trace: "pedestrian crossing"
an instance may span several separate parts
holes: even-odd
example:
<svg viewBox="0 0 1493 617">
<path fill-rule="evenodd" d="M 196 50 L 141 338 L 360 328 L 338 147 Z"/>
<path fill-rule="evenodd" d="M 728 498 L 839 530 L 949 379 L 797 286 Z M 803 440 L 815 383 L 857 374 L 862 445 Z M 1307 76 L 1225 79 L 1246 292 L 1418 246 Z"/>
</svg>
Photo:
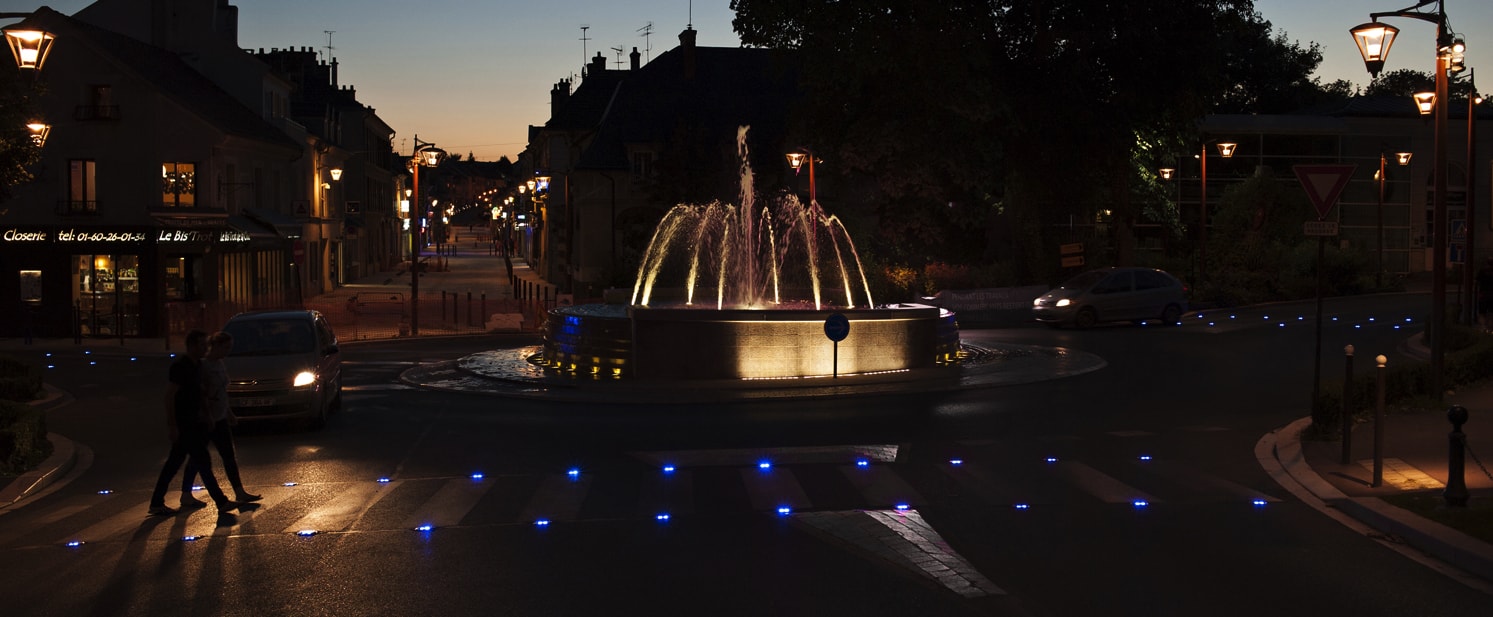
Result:
<svg viewBox="0 0 1493 617">
<path fill-rule="evenodd" d="M 758 514 L 771 516 L 830 511 L 892 511 L 937 508 L 1075 508 L 1229 502 L 1252 505 L 1280 501 L 1272 495 L 1199 470 L 1186 462 L 1097 456 L 1090 460 L 988 455 L 999 447 L 980 448 L 981 455 L 966 459 L 938 459 L 900 453 L 897 445 L 631 453 L 631 464 L 614 464 L 602 470 L 560 470 L 550 473 L 388 478 L 249 487 L 264 496 L 256 508 L 220 525 L 214 507 L 156 519 L 146 515 L 149 491 L 143 488 L 69 497 L 28 522 L 32 530 L 0 529 L 0 546 L 107 542 L 166 541 L 188 537 L 224 537 L 311 532 L 322 534 L 430 528 L 547 524 L 555 525 L 605 521 L 657 521 Z"/>
</svg>

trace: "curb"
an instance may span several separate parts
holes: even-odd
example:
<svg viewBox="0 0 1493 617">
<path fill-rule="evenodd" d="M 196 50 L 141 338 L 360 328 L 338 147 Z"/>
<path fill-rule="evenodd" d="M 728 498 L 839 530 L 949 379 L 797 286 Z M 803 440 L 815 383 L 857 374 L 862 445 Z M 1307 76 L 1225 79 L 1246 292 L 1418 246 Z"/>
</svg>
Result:
<svg viewBox="0 0 1493 617">
<path fill-rule="evenodd" d="M 1306 416 L 1275 432 L 1279 438 L 1274 449 L 1276 459 L 1290 477 L 1329 507 L 1365 525 L 1400 540 L 1425 554 L 1486 581 L 1493 582 L 1493 545 L 1454 529 L 1415 514 L 1374 497 L 1350 497 L 1317 474 L 1304 457 L 1299 436 L 1312 419 Z"/>
<path fill-rule="evenodd" d="M 60 435 L 50 433 L 47 438 L 53 445 L 54 451 L 44 462 L 35 469 L 20 476 L 0 491 L 0 508 L 8 507 L 49 486 L 71 471 L 76 461 L 77 450 L 74 442 Z"/>
<path fill-rule="evenodd" d="M 8 507 L 45 488 L 71 471 L 77 461 L 77 448 L 73 441 L 63 436 L 50 432 L 47 437 L 53 446 L 53 453 L 36 468 L 21 475 L 0 489 L 0 508 Z M 27 404 L 39 410 L 46 411 L 59 407 L 75 400 L 68 392 L 47 384 L 43 384 L 47 396 Z"/>
</svg>

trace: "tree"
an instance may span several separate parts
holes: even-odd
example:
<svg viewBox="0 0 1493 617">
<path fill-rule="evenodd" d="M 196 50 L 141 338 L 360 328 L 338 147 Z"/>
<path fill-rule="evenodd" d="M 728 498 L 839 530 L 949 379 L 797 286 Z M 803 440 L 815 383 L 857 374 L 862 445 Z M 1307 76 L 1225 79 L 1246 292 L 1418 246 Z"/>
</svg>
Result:
<svg viewBox="0 0 1493 617">
<path fill-rule="evenodd" d="M 28 169 L 40 160 L 40 148 L 35 145 L 24 126 L 33 120 L 35 109 L 33 101 L 41 94 L 41 88 L 36 81 L 26 79 L 13 64 L 7 62 L 5 68 L 0 68 L 0 204 L 11 197 L 13 187 L 31 180 L 32 176 Z M 0 214 L 3 214 L 4 207 L 0 207 Z"/>
<path fill-rule="evenodd" d="M 952 209 L 943 216 L 910 204 L 959 204 L 984 210 L 984 219 L 1016 232 L 999 235 L 1016 243 L 1008 252 L 1027 279 L 1041 277 L 1056 266 L 1043 247 L 1062 240 L 1056 230 L 1075 221 L 1089 226 L 1109 211 L 1120 262 L 1128 261 L 1130 230 L 1149 207 L 1153 192 L 1133 190 L 1142 169 L 1133 162 L 1137 150 L 1194 143 L 1195 122 L 1209 111 L 1263 107 L 1276 112 L 1313 99 L 1323 88 L 1309 77 L 1322 57 L 1315 46 L 1303 49 L 1272 33 L 1249 0 L 1193 0 L 1177 3 L 1139 3 L 1110 0 L 860 0 L 733 0 L 734 26 L 745 45 L 798 48 L 808 105 L 794 124 L 810 142 L 827 146 L 836 156 L 835 171 L 876 179 L 881 235 L 907 240 L 940 235 L 908 233 L 933 228 L 925 214 L 956 230 Z M 947 245 L 936 242 L 904 252 L 936 255 Z"/>
<path fill-rule="evenodd" d="M 1371 81 L 1364 91 L 1365 96 L 1400 96 L 1409 97 L 1418 92 L 1434 90 L 1434 78 L 1431 73 L 1407 69 L 1399 69 L 1382 74 Z"/>
</svg>

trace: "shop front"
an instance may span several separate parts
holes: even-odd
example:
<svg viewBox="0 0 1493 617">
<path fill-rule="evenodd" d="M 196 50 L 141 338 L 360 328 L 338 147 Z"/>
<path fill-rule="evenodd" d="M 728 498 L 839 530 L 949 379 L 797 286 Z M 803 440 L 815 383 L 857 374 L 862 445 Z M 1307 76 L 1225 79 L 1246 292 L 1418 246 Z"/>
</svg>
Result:
<svg viewBox="0 0 1493 617">
<path fill-rule="evenodd" d="M 102 229 L 63 227 L 7 228 L 0 232 L 0 298 L 16 299 L 0 302 L 0 336 L 45 338 L 78 337 L 156 337 L 205 325 L 209 314 L 266 304 L 285 305 L 289 258 L 284 241 L 269 230 L 246 225 L 213 229 L 172 229 L 143 227 Z"/>
</svg>

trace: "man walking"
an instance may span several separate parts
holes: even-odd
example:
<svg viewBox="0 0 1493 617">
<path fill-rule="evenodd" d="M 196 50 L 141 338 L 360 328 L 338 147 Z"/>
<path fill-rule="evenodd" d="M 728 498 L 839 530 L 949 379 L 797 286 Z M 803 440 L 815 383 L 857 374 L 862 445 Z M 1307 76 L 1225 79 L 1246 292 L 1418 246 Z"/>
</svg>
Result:
<svg viewBox="0 0 1493 617">
<path fill-rule="evenodd" d="M 230 516 L 233 509 L 246 509 L 247 504 L 229 500 L 217 483 L 211 468 L 211 460 L 206 449 L 210 424 L 207 418 L 200 363 L 207 353 L 207 333 L 194 329 L 187 333 L 185 339 L 185 353 L 172 364 L 169 371 L 169 382 L 165 399 L 166 419 L 172 446 L 152 494 L 148 512 L 155 517 L 175 514 L 176 510 L 165 505 L 164 499 L 172 480 L 184 461 L 190 459 L 192 465 L 201 474 L 205 487 L 217 506 L 220 516 Z"/>
<path fill-rule="evenodd" d="M 231 410 L 227 393 L 228 375 L 224 359 L 232 350 L 233 338 L 228 332 L 218 331 L 208 338 L 208 350 L 201 365 L 208 419 L 212 422 L 207 439 L 216 449 L 222 461 L 225 474 L 234 491 L 236 502 L 258 502 L 262 497 L 246 490 L 240 476 L 233 439 L 232 428 L 238 422 Z M 202 508 L 207 504 L 192 496 L 193 481 L 198 472 L 189 461 L 183 478 L 181 504 L 183 508 Z"/>
</svg>

